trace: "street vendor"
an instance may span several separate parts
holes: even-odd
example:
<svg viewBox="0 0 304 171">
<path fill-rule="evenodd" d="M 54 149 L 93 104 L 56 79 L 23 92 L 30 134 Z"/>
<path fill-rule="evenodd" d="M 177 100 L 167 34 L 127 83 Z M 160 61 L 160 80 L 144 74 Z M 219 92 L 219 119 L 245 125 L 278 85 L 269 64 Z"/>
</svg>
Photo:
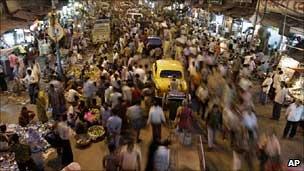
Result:
<svg viewBox="0 0 304 171">
<path fill-rule="evenodd" d="M 26 171 L 27 169 L 32 170 L 37 170 L 36 166 L 32 158 L 31 157 L 31 150 L 29 145 L 20 143 L 19 140 L 19 136 L 16 134 L 14 134 L 11 139 L 12 143 L 11 147 L 11 151 L 15 153 L 15 159 L 17 163 L 18 167 L 20 171 Z"/>
<path fill-rule="evenodd" d="M 0 152 L 7 151 L 9 148 L 9 139 L 6 134 L 6 130 L 7 128 L 5 124 L 2 124 L 0 127 Z"/>
<path fill-rule="evenodd" d="M 26 127 L 33 119 L 35 115 L 35 113 L 34 112 L 27 109 L 27 107 L 22 107 L 21 112 L 19 118 L 19 125 L 23 127 Z"/>
</svg>

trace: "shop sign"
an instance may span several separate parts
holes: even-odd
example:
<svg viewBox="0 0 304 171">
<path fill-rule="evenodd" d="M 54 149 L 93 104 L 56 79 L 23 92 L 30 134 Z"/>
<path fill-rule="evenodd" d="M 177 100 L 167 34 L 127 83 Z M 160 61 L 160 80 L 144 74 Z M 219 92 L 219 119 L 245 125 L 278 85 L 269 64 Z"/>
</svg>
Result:
<svg viewBox="0 0 304 171">
<path fill-rule="evenodd" d="M 211 4 L 222 5 L 223 4 L 223 0 L 208 0 L 208 3 Z"/>
<path fill-rule="evenodd" d="M 261 0 L 261 10 L 265 10 L 264 9 L 266 5 L 268 11 L 278 13 L 286 13 L 290 15 L 294 15 L 298 16 L 299 14 L 304 15 L 304 1 L 302 0 Z M 266 4 L 267 2 L 267 5 Z"/>
</svg>

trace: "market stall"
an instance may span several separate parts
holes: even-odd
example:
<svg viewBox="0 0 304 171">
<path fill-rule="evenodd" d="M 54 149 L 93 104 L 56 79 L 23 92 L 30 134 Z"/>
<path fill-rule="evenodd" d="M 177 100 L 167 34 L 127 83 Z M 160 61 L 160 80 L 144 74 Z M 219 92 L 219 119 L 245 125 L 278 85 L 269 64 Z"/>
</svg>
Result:
<svg viewBox="0 0 304 171">
<path fill-rule="evenodd" d="M 296 60 L 286 55 L 283 55 L 281 58 L 280 63 L 279 61 L 278 67 L 282 69 L 284 76 L 283 74 L 283 79 L 285 82 L 289 82 L 293 76 L 295 72 L 296 71 L 290 68 L 297 68 L 300 63 Z"/>
<path fill-rule="evenodd" d="M 295 71 L 295 73 L 293 77 L 290 82 L 291 86 L 289 89 L 289 93 L 292 98 L 299 100 L 304 104 L 304 67 L 300 67 L 296 68 L 289 68 Z"/>
<path fill-rule="evenodd" d="M 302 102 L 304 102 L 304 67 L 302 67 L 300 66 L 300 62 L 286 55 L 283 55 L 278 65 L 278 67 L 282 69 L 283 73 L 283 80 L 288 84 L 289 96 L 287 96 L 286 103 L 288 104 L 294 100 L 295 99 L 297 99 L 301 101 Z"/>
<path fill-rule="evenodd" d="M 7 127 L 7 135 L 10 136 L 14 134 L 18 134 L 20 138 L 20 143 L 29 144 L 31 148 L 32 157 L 35 163 L 38 165 L 43 163 L 44 158 L 47 158 L 49 154 L 52 150 L 50 145 L 46 140 L 44 137 L 50 132 L 50 129 L 49 129 L 53 122 L 49 122 L 44 124 L 40 123 L 31 124 L 26 127 L 21 127 L 20 125 L 14 124 L 8 124 Z M 13 171 L 19 170 L 16 162 L 14 153 L 7 151 L 9 152 L 1 152 L 0 155 L 0 170 L 15 170 Z"/>
</svg>

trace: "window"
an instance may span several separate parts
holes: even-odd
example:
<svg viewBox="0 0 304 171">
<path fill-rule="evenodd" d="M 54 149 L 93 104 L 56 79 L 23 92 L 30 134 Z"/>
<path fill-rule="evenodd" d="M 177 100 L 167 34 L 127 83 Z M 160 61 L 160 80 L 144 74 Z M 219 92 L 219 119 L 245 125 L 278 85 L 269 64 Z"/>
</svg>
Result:
<svg viewBox="0 0 304 171">
<path fill-rule="evenodd" d="M 182 73 L 179 71 L 168 70 L 164 70 L 160 72 L 160 77 L 165 78 L 173 78 L 173 77 L 177 78 L 181 78 L 182 77 Z"/>
</svg>

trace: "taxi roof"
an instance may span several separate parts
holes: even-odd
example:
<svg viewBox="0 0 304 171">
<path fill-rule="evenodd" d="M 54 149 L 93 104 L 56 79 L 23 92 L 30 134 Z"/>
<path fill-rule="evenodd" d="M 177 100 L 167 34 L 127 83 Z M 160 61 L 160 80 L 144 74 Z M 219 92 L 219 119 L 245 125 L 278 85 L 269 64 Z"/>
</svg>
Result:
<svg viewBox="0 0 304 171">
<path fill-rule="evenodd" d="M 160 60 L 157 60 L 156 62 L 158 69 L 165 70 L 181 70 L 183 73 L 183 68 L 184 68 L 181 62 L 176 60 L 170 59 L 164 59 Z"/>
</svg>

